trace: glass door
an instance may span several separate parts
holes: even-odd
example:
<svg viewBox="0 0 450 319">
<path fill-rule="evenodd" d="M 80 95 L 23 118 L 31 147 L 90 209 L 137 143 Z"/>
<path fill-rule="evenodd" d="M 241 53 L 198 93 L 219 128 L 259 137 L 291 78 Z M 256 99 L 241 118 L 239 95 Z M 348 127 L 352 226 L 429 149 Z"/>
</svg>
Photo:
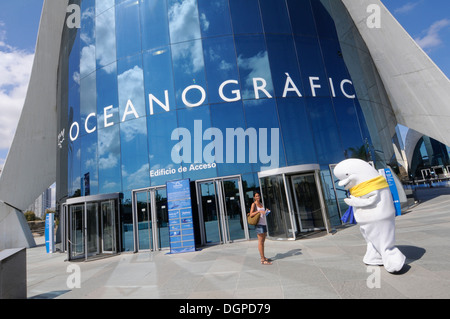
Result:
<svg viewBox="0 0 450 319">
<path fill-rule="evenodd" d="M 208 181 L 206 182 L 202 182 L 198 184 L 198 191 L 200 195 L 201 201 L 200 200 L 203 220 L 204 232 L 204 244 L 222 243 L 223 234 L 222 225 L 217 204 L 216 190 L 216 186 L 214 181 Z"/>
<path fill-rule="evenodd" d="M 134 192 L 134 217 L 136 230 L 136 251 L 165 249 L 170 247 L 169 238 L 168 218 L 167 197 L 165 188 L 151 188 L 149 189 L 141 190 Z"/>
<path fill-rule="evenodd" d="M 169 235 L 168 214 L 166 189 L 164 188 L 154 190 L 154 200 L 156 208 L 156 214 L 158 241 L 158 248 L 161 249 L 170 248 Z"/>
<path fill-rule="evenodd" d="M 86 222 L 86 239 L 87 255 L 90 256 L 99 254 L 100 250 L 99 249 L 99 244 L 100 240 L 99 233 L 99 224 L 98 203 L 87 203 L 86 206 L 85 216 Z"/>
<path fill-rule="evenodd" d="M 229 177 L 197 182 L 197 192 L 199 199 L 202 224 L 202 244 L 230 243 L 236 240 L 244 240 L 249 238 L 249 232 L 247 227 L 246 214 L 243 203 L 243 191 L 240 177 Z"/>
<path fill-rule="evenodd" d="M 150 194 L 148 191 L 136 193 L 136 219 L 137 223 L 136 227 L 137 233 L 137 243 L 138 245 L 137 250 L 148 250 L 153 249 L 153 239 L 151 217 L 151 201 Z"/>
<path fill-rule="evenodd" d="M 221 190 L 224 205 L 223 210 L 224 219 L 226 224 L 227 236 L 228 241 L 232 241 L 246 238 L 244 220 L 242 211 L 241 198 L 241 192 L 239 188 L 239 179 L 236 178 L 234 179 L 219 181 L 218 182 L 222 190 Z"/>
<path fill-rule="evenodd" d="M 84 257 L 85 253 L 84 223 L 84 217 L 85 219 L 84 210 L 84 204 L 82 205 L 75 205 L 70 207 L 69 214 L 69 238 L 68 236 L 69 259 L 74 259 Z"/>
<path fill-rule="evenodd" d="M 325 224 L 324 224 L 317 186 L 315 180 L 315 174 L 311 173 L 312 174 L 295 175 L 290 177 L 291 184 L 294 202 L 294 219 L 298 228 L 302 232 L 311 231 L 325 228 Z"/>
<path fill-rule="evenodd" d="M 115 217 L 115 209 L 114 200 L 108 200 L 110 201 L 101 202 L 101 218 L 102 232 L 101 236 L 102 240 L 102 251 L 105 253 L 116 253 L 116 246 Z"/>
</svg>

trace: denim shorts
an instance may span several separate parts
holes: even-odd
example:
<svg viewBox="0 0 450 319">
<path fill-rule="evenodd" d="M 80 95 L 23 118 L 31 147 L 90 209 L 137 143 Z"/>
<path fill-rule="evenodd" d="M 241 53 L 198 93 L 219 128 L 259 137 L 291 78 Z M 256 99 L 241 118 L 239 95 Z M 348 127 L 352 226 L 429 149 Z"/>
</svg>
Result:
<svg viewBox="0 0 450 319">
<path fill-rule="evenodd" d="M 255 228 L 257 234 L 262 234 L 267 232 L 267 226 L 265 225 L 256 225 Z"/>
</svg>

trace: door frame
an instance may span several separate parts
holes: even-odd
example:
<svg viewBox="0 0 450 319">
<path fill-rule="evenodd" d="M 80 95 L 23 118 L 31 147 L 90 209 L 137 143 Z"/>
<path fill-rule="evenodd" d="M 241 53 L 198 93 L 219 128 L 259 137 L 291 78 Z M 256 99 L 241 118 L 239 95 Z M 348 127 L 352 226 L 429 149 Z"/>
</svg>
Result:
<svg viewBox="0 0 450 319">
<path fill-rule="evenodd" d="M 158 186 L 148 187 L 140 189 L 132 190 L 132 210 L 133 226 L 134 252 L 143 251 L 156 251 L 165 249 L 169 249 L 171 247 L 160 247 L 159 234 L 159 227 L 157 221 L 157 212 L 156 199 L 155 195 L 157 190 L 166 189 L 165 185 Z M 149 249 L 139 249 L 139 244 L 137 218 L 137 193 L 147 193 L 147 205 L 152 223 L 151 224 L 151 230 L 152 234 L 151 239 L 152 241 Z M 167 198 L 167 191 L 166 196 Z"/>
<path fill-rule="evenodd" d="M 278 175 L 282 177 L 284 184 L 285 191 L 290 220 L 292 229 L 296 226 L 294 219 L 294 196 L 292 188 L 290 185 L 290 176 L 309 174 L 313 173 L 318 193 L 322 216 L 327 233 L 331 233 L 331 230 L 323 194 L 322 185 L 320 178 L 320 164 L 304 164 L 266 170 L 258 173 L 259 184 L 261 185 L 261 179 L 266 177 Z M 282 238 L 277 238 L 279 239 L 296 240 L 296 232 L 292 230 L 292 237 Z M 264 197 L 261 189 L 262 200 L 264 206 Z M 268 229 L 268 236 L 270 239 L 270 229 Z"/>
<path fill-rule="evenodd" d="M 111 194 L 103 194 L 72 198 L 66 200 L 62 205 L 62 212 L 61 221 L 63 232 L 64 232 L 63 237 L 66 243 L 62 246 L 66 251 L 68 255 L 68 260 L 74 260 L 84 258 L 86 262 L 89 258 L 100 254 L 113 255 L 118 253 L 121 236 L 118 226 L 120 223 L 120 200 L 122 197 L 122 193 L 113 193 Z M 81 255 L 71 259 L 72 244 L 70 243 L 72 232 L 71 226 L 72 220 L 71 206 L 83 206 L 83 222 L 82 229 L 84 244 L 84 253 Z M 99 238 L 103 235 L 103 221 L 101 211 L 101 203 L 111 200 L 114 201 L 115 205 L 113 214 L 114 218 L 113 232 L 114 236 L 114 247 L 113 251 L 98 251 L 101 247 L 103 250 L 103 238 Z M 88 250 L 87 225 L 87 204 L 97 204 L 97 216 L 96 220 L 97 226 L 97 253 L 89 253 Z M 101 222 L 101 226 L 97 224 Z"/>
<path fill-rule="evenodd" d="M 195 186 L 198 210 L 200 225 L 201 245 L 207 245 L 228 244 L 237 241 L 244 241 L 250 239 L 246 214 L 244 194 L 241 175 L 229 175 L 231 176 L 218 177 L 195 180 Z M 224 200 L 225 195 L 223 187 L 223 181 L 238 179 L 238 185 L 240 197 L 240 204 L 245 238 L 242 239 L 232 240 L 230 238 L 229 228 L 226 209 L 226 204 Z M 218 214 L 219 232 L 220 241 L 213 243 L 206 243 L 206 235 L 203 214 L 203 210 L 201 197 L 200 184 L 207 182 L 212 182 L 214 186 L 216 199 L 216 206 Z"/>
</svg>

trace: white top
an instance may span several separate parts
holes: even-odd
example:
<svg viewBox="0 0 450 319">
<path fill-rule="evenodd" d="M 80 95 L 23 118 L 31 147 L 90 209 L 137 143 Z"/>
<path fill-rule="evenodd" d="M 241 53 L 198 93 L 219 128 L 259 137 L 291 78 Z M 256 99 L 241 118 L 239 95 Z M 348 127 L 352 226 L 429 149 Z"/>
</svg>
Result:
<svg viewBox="0 0 450 319">
<path fill-rule="evenodd" d="M 266 214 L 262 214 L 265 212 L 265 208 L 263 207 L 258 207 L 255 203 L 257 210 L 258 211 L 261 213 L 260 216 L 259 220 L 257 225 L 267 225 L 266 222 Z"/>
</svg>

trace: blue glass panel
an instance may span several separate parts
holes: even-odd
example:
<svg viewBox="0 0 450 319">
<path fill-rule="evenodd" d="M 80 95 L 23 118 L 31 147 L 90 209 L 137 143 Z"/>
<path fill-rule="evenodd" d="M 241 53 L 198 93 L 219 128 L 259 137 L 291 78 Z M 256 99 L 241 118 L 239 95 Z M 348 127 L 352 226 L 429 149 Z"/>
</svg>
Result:
<svg viewBox="0 0 450 319">
<path fill-rule="evenodd" d="M 306 100 L 308 112 L 313 133 L 313 140 L 315 145 L 319 164 L 338 163 L 343 157 L 343 150 L 335 115 L 332 105 L 331 98 L 323 98 L 317 97 L 315 98 L 307 98 Z"/>
<path fill-rule="evenodd" d="M 120 143 L 119 124 L 98 130 L 98 159 L 99 181 L 99 193 L 109 193 L 118 192 L 122 191 L 121 174 Z"/>
<path fill-rule="evenodd" d="M 240 81 L 242 88 L 242 95 L 243 99 L 266 98 L 273 96 L 273 87 L 267 50 L 263 36 L 236 36 L 235 40 L 236 44 L 236 50 L 238 58 L 238 62 L 240 77 Z M 255 89 L 256 87 L 260 89 Z"/>
<path fill-rule="evenodd" d="M 218 0 L 198 0 L 200 23 L 201 30 L 203 37 L 207 37 L 221 35 L 227 35 L 232 33 L 231 26 L 228 1 Z"/>
<path fill-rule="evenodd" d="M 180 164 L 175 163 L 172 159 L 172 149 L 178 141 L 171 141 L 172 132 L 178 128 L 177 123 L 177 112 L 164 112 L 147 117 L 149 153 L 150 171 L 150 176 L 151 186 L 155 186 L 164 185 L 167 180 L 180 179 L 182 178 L 182 174 L 178 171 Z"/>
<path fill-rule="evenodd" d="M 257 130 L 252 129 L 248 130 L 245 122 L 242 101 L 227 103 L 213 105 L 211 108 L 211 118 L 212 126 L 219 129 L 222 136 L 215 137 L 219 143 L 222 141 L 222 147 L 216 143 L 218 149 L 222 149 L 223 156 L 218 156 L 217 150 L 216 153 L 218 172 L 220 176 L 239 174 L 252 171 L 252 162 L 256 163 L 258 159 L 258 155 L 257 150 L 258 146 L 257 141 Z M 249 152 L 252 149 L 253 158 L 251 160 Z"/>
<path fill-rule="evenodd" d="M 95 14 L 95 5 L 94 0 L 87 0 L 81 2 L 81 9 L 80 38 L 80 77 L 82 78 L 86 76 L 95 70 L 96 66 L 95 55 L 95 22 L 94 18 Z"/>
<path fill-rule="evenodd" d="M 139 189 L 140 188 L 148 187 L 150 183 L 149 176 L 147 129 L 146 117 L 143 117 L 138 119 L 127 121 L 120 124 L 121 163 L 122 167 L 122 180 L 123 190 Z"/>
<path fill-rule="evenodd" d="M 119 115 L 118 96 L 117 71 L 117 67 L 116 63 L 112 63 L 107 66 L 97 71 L 97 116 L 98 122 L 97 124 L 99 129 L 120 123 Z"/>
<path fill-rule="evenodd" d="M 291 35 L 267 35 L 266 37 L 269 59 L 272 72 L 272 76 L 276 97 L 282 97 L 284 93 L 286 97 L 298 97 L 300 92 L 300 96 L 304 96 L 305 92 L 304 86 L 301 78 L 293 39 Z M 288 74 L 291 80 L 286 79 Z M 288 83 L 285 93 L 286 82 Z"/>
<path fill-rule="evenodd" d="M 95 18 L 96 24 L 96 39 L 95 49 L 97 68 L 103 67 L 116 60 L 116 51 L 115 18 L 115 8 L 113 7 L 102 13 Z"/>
<path fill-rule="evenodd" d="M 143 54 L 144 74 L 145 81 L 146 103 L 149 116 L 150 115 L 168 111 L 172 108 L 175 109 L 175 97 L 173 76 L 171 71 L 172 69 L 172 64 L 170 47 L 163 47 L 158 49 L 147 52 Z M 166 90 L 167 92 L 167 97 L 168 101 L 166 101 Z"/>
<path fill-rule="evenodd" d="M 282 140 L 282 134 L 280 127 L 275 100 L 273 99 L 265 99 L 263 100 L 248 100 L 244 101 L 245 119 L 246 117 L 247 127 L 255 128 L 258 132 L 258 163 L 253 164 L 253 171 L 260 171 L 263 169 L 276 168 L 286 166 L 284 151 Z M 261 133 L 261 129 L 265 129 L 267 132 L 266 138 Z M 278 134 L 278 139 L 275 140 L 272 136 L 272 133 Z M 266 145 L 266 148 L 261 148 L 262 145 Z M 276 133 L 271 131 L 276 128 Z M 272 143 L 273 139 L 276 144 Z"/>
<path fill-rule="evenodd" d="M 305 93 L 301 95 L 308 97 L 315 96 L 330 96 L 331 92 L 328 79 L 325 72 L 321 49 L 317 38 L 303 37 L 294 37 L 299 62 L 300 66 L 300 70 L 305 89 Z"/>
<path fill-rule="evenodd" d="M 338 39 L 336 29 L 333 18 L 332 18 L 327 9 L 322 3 L 321 1 L 311 1 L 314 17 L 316 24 L 317 30 L 319 37 L 323 38 Z"/>
<path fill-rule="evenodd" d="M 192 106 L 197 106 L 208 103 L 208 100 L 206 94 L 206 82 L 205 78 L 203 53 L 201 40 L 194 40 L 172 45 L 172 56 L 176 95 L 176 102 L 177 108 L 185 108 L 187 102 L 190 108 Z M 183 98 L 183 92 L 184 94 L 184 101 Z"/>
<path fill-rule="evenodd" d="M 123 196 L 122 203 L 120 211 L 121 215 L 120 217 L 121 225 L 121 237 L 122 241 L 121 246 L 121 251 L 127 251 L 131 252 L 134 251 L 134 234 L 132 206 L 132 196 L 131 191 L 124 191 Z"/>
<path fill-rule="evenodd" d="M 283 99 L 277 99 L 278 113 L 280 118 L 281 128 L 285 149 L 287 166 L 295 165 L 317 163 L 316 155 L 313 136 L 304 98 L 285 98 Z"/>
<path fill-rule="evenodd" d="M 183 174 L 183 178 L 190 178 L 194 180 L 202 178 L 217 177 L 217 170 L 214 168 L 195 169 L 195 165 L 203 163 L 206 163 L 203 152 L 204 148 L 211 142 L 207 140 L 203 142 L 203 133 L 206 129 L 211 127 L 210 111 L 208 106 L 200 106 L 193 108 L 189 108 L 177 110 L 178 120 L 178 125 L 181 129 L 180 134 L 180 141 L 184 141 L 185 137 L 188 142 L 190 136 L 191 146 L 186 148 L 176 154 L 179 154 L 186 157 L 186 161 L 183 161 L 182 166 L 186 170 Z M 179 141 L 172 141 L 171 146 L 175 146 Z"/>
<path fill-rule="evenodd" d="M 344 98 L 334 98 L 333 102 L 339 129 L 344 151 L 348 157 L 357 157 L 357 155 L 361 150 L 365 150 L 365 144 L 361 134 L 361 130 L 357 114 L 353 100 L 348 99 Z"/>
<path fill-rule="evenodd" d="M 316 28 L 311 6 L 310 0 L 287 0 L 287 2 L 292 29 L 294 34 L 299 35 L 317 36 Z"/>
<path fill-rule="evenodd" d="M 177 43 L 183 41 L 198 39 L 201 37 L 197 4 L 197 0 L 168 0 L 168 9 L 169 23 L 170 37 L 171 43 Z"/>
<path fill-rule="evenodd" d="M 258 0 L 229 0 L 233 29 L 234 34 L 240 34 L 261 33 L 263 32 L 262 25 Z"/>
<path fill-rule="evenodd" d="M 68 88 L 71 89 L 74 85 L 79 86 L 80 80 L 80 43 L 79 32 L 75 38 L 69 57 L 68 72 Z"/>
<path fill-rule="evenodd" d="M 224 82 L 231 80 L 235 81 L 224 85 L 221 91 L 223 95 L 227 99 L 233 100 L 240 98 L 240 91 L 238 94 L 235 90 L 240 90 L 240 86 L 238 82 L 238 72 L 233 37 L 218 37 L 203 40 L 203 46 L 206 70 L 206 76 L 208 80 L 208 95 L 210 103 L 223 103 L 224 99 L 220 96 L 219 89 Z"/>
<path fill-rule="evenodd" d="M 289 18 L 287 10 L 285 1 L 273 0 L 259 0 L 264 29 L 264 33 L 292 33 L 289 21 Z"/>
<path fill-rule="evenodd" d="M 129 56 L 141 51 L 141 46 L 139 10 L 139 1 L 133 0 L 127 0 L 116 6 L 116 32 L 117 54 L 117 58 L 119 59 L 123 57 Z"/>
<path fill-rule="evenodd" d="M 97 157 L 97 132 L 93 132 L 95 133 L 88 134 L 80 138 L 81 142 L 81 174 L 80 174 L 82 189 L 82 196 L 94 195 L 98 193 L 98 180 Z"/>
<path fill-rule="evenodd" d="M 167 45 L 169 44 L 169 40 L 168 17 L 166 0 L 140 0 L 141 4 L 141 16 L 142 38 L 142 49 L 145 50 Z"/>
<path fill-rule="evenodd" d="M 146 116 L 143 69 L 142 68 L 142 55 L 136 55 L 118 61 L 118 87 L 119 109 L 120 121 L 122 122 Z"/>
<path fill-rule="evenodd" d="M 94 130 L 95 132 L 97 125 L 97 115 L 96 92 L 96 74 L 95 72 L 80 80 L 80 123 L 79 121 L 80 128 L 80 136 L 87 134 L 87 130 L 91 131 Z"/>
<path fill-rule="evenodd" d="M 96 9 L 96 15 L 99 15 L 105 11 L 109 9 L 115 5 L 115 1 L 113 0 L 97 0 L 99 1 L 95 1 Z"/>
<path fill-rule="evenodd" d="M 78 139 L 73 142 L 69 142 L 68 153 L 68 197 L 77 197 L 81 196 L 81 181 L 80 172 L 81 168 L 80 159 L 80 139 Z"/>
</svg>

